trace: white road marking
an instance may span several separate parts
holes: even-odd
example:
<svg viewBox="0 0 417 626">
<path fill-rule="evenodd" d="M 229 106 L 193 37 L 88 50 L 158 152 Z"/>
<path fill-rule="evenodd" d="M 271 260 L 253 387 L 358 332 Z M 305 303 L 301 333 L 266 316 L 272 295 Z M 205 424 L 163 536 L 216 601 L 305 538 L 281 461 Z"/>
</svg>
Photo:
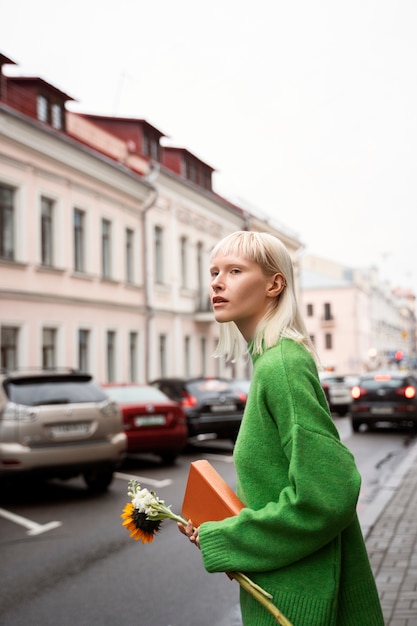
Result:
<svg viewBox="0 0 417 626">
<path fill-rule="evenodd" d="M 134 475 L 124 473 L 116 472 L 113 477 L 125 480 L 136 480 L 140 483 L 146 484 L 158 488 L 165 487 L 171 485 L 173 481 L 171 479 L 159 480 L 151 479 L 151 478 Z"/>
<path fill-rule="evenodd" d="M 54 521 L 44 524 L 40 524 L 1 508 L 0 509 L 0 516 L 10 521 L 20 525 L 27 528 L 28 530 L 27 534 L 33 536 L 38 535 L 53 529 L 61 526 L 62 522 L 58 521 Z"/>
<path fill-rule="evenodd" d="M 205 458 L 210 459 L 222 461 L 228 463 L 233 463 L 233 458 L 232 456 L 222 455 L 215 454 L 205 453 Z"/>
</svg>

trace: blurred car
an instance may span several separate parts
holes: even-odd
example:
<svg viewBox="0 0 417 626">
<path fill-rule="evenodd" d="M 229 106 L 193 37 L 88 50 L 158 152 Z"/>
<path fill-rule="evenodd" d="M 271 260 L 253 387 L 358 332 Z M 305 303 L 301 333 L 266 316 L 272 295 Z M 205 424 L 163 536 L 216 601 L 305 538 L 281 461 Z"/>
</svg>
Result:
<svg viewBox="0 0 417 626">
<path fill-rule="evenodd" d="M 117 384 L 109 383 L 102 386 L 113 400 L 118 403 L 122 411 L 124 428 L 127 436 L 128 444 L 128 453 L 153 453 L 161 457 L 164 464 L 172 464 L 185 447 L 188 439 L 188 433 L 185 414 L 180 405 L 172 400 L 161 391 L 153 386 L 130 383 L 126 384 Z"/>
<path fill-rule="evenodd" d="M 360 375 L 358 374 L 348 374 L 343 376 L 344 380 L 344 381 L 349 388 L 351 390 L 354 386 L 358 385 L 360 379 Z"/>
<path fill-rule="evenodd" d="M 246 403 L 247 395 L 248 397 L 251 381 L 250 379 L 231 379 L 228 381 L 232 386 L 238 393 L 242 394 L 242 398 L 244 397 Z"/>
<path fill-rule="evenodd" d="M 413 375 L 406 372 L 396 371 L 391 371 L 386 373 L 375 373 L 361 376 L 358 384 L 352 388 L 351 422 L 353 431 L 358 432 L 362 424 L 369 426 L 387 425 L 408 426 L 417 430 L 417 378 Z"/>
<path fill-rule="evenodd" d="M 112 481 L 114 471 L 121 463 L 126 455 L 127 439 L 122 427 L 122 417 L 119 408 L 89 374 L 71 370 L 53 370 L 1 372 L 0 377 L 0 476 L 16 476 L 28 472 L 34 475 L 67 479 L 82 474 L 89 489 L 96 491 L 104 491 Z"/>
<path fill-rule="evenodd" d="M 246 394 L 236 390 L 227 379 L 201 377 L 192 379 L 172 378 L 161 378 L 150 382 L 175 401 L 180 403 L 186 415 L 189 435 L 190 438 L 197 437 L 201 439 L 211 435 L 221 439 L 230 439 L 234 442 L 239 430 L 246 402 Z"/>
<path fill-rule="evenodd" d="M 321 384 L 327 399 L 329 406 L 331 412 L 343 417 L 349 412 L 352 400 L 350 388 L 346 383 L 343 376 L 330 372 L 320 372 L 319 375 Z"/>
</svg>

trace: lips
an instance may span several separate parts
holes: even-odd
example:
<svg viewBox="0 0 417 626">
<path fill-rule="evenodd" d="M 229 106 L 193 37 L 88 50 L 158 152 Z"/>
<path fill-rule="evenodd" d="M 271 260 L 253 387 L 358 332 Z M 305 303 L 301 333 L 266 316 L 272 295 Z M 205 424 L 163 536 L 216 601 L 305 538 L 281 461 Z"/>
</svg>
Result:
<svg viewBox="0 0 417 626">
<path fill-rule="evenodd" d="M 212 298 L 212 301 L 213 305 L 224 303 L 225 303 L 228 301 L 220 296 L 216 296 Z"/>
</svg>

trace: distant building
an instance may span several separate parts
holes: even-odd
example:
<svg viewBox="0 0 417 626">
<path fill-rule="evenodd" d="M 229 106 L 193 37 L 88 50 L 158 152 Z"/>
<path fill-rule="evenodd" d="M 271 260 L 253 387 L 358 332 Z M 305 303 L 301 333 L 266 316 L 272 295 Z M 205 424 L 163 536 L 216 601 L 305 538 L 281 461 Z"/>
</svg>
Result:
<svg viewBox="0 0 417 626">
<path fill-rule="evenodd" d="M 315 344 L 324 367 L 342 374 L 357 373 L 393 366 L 415 367 L 416 347 L 415 295 L 392 289 L 387 283 L 380 282 L 378 272 L 375 268 L 364 270 L 350 268 L 338 263 L 310 255 L 301 257 L 300 284 L 301 288 L 303 311 L 309 333 Z"/>
</svg>

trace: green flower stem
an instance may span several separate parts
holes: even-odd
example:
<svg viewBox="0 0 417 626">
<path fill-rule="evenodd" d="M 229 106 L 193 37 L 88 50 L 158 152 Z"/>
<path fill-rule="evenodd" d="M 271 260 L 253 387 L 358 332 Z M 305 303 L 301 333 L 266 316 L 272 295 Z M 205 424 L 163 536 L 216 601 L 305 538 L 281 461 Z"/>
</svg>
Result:
<svg viewBox="0 0 417 626">
<path fill-rule="evenodd" d="M 228 576 L 236 581 L 274 617 L 278 624 L 282 626 L 292 626 L 291 622 L 287 619 L 271 601 L 272 596 L 254 582 L 244 574 L 240 572 L 227 572 Z M 150 518 L 153 519 L 171 519 L 187 527 L 187 521 L 183 518 L 173 513 L 169 508 L 159 505 L 158 508 L 158 514 Z"/>
</svg>

